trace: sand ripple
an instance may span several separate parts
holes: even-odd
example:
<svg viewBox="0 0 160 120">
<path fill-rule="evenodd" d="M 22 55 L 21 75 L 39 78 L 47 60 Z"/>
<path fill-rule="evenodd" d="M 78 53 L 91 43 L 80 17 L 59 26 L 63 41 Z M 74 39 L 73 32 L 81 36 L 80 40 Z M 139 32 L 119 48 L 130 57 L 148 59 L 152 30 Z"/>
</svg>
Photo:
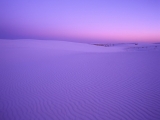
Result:
<svg viewBox="0 0 160 120">
<path fill-rule="evenodd" d="M 40 51 L 36 50 L 31 53 L 24 50 L 11 50 L 5 54 L 11 54 L 0 60 L 0 120 L 160 120 L 160 67 L 159 60 L 160 62 L 160 54 L 157 52 L 153 52 L 113 53 L 83 53 L 71 54 L 63 56 L 58 56 L 52 55 L 52 52 L 45 51 L 42 55 Z"/>
</svg>

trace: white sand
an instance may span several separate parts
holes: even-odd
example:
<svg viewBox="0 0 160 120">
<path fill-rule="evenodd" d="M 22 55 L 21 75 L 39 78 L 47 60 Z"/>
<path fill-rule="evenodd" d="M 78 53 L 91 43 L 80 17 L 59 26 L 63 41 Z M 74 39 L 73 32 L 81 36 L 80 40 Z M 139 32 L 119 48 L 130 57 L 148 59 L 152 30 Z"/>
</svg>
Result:
<svg viewBox="0 0 160 120">
<path fill-rule="evenodd" d="M 104 47 L 80 43 L 65 42 L 36 40 L 0 40 L 0 120 L 160 120 L 160 48 L 160 44 L 156 44 L 156 50 L 154 44 L 139 44 L 138 46 L 125 44 L 121 45 L 116 45 L 113 47 Z M 145 46 L 149 48 L 141 48 Z"/>
</svg>

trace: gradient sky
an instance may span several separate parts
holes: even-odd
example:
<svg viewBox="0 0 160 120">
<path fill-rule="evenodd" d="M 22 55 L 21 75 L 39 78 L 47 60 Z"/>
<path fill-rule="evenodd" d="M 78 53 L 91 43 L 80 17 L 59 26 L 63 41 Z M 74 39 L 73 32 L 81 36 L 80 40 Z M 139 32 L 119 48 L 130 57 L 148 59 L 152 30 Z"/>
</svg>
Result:
<svg viewBox="0 0 160 120">
<path fill-rule="evenodd" d="M 64 40 L 87 41 L 122 41 L 129 41 L 127 42 L 136 41 L 149 41 L 160 42 L 160 0 L 0 0 L 0 38 L 3 39 L 49 39 Z"/>
</svg>

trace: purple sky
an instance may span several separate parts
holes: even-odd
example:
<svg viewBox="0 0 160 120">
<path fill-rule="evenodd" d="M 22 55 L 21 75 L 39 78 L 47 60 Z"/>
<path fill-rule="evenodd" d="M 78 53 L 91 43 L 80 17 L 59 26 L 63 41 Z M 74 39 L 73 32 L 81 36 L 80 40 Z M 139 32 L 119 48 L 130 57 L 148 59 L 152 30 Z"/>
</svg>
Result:
<svg viewBox="0 0 160 120">
<path fill-rule="evenodd" d="M 0 39 L 21 39 L 25 38 L 36 39 L 49 39 L 64 40 L 87 41 L 95 41 L 93 40 L 102 41 L 114 40 L 125 41 L 149 41 L 160 42 L 160 0 L 0 0 Z"/>
</svg>

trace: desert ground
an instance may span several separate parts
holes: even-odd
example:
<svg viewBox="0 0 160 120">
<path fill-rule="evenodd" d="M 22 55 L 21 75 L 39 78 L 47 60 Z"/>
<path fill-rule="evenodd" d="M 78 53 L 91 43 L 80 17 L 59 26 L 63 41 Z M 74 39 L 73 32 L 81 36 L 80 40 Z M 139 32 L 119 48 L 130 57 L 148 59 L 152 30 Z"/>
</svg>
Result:
<svg viewBox="0 0 160 120">
<path fill-rule="evenodd" d="M 61 41 L 41 40 L 0 40 L 0 120 L 160 120 L 160 43 L 138 43 L 96 44 L 77 43 Z"/>
</svg>

